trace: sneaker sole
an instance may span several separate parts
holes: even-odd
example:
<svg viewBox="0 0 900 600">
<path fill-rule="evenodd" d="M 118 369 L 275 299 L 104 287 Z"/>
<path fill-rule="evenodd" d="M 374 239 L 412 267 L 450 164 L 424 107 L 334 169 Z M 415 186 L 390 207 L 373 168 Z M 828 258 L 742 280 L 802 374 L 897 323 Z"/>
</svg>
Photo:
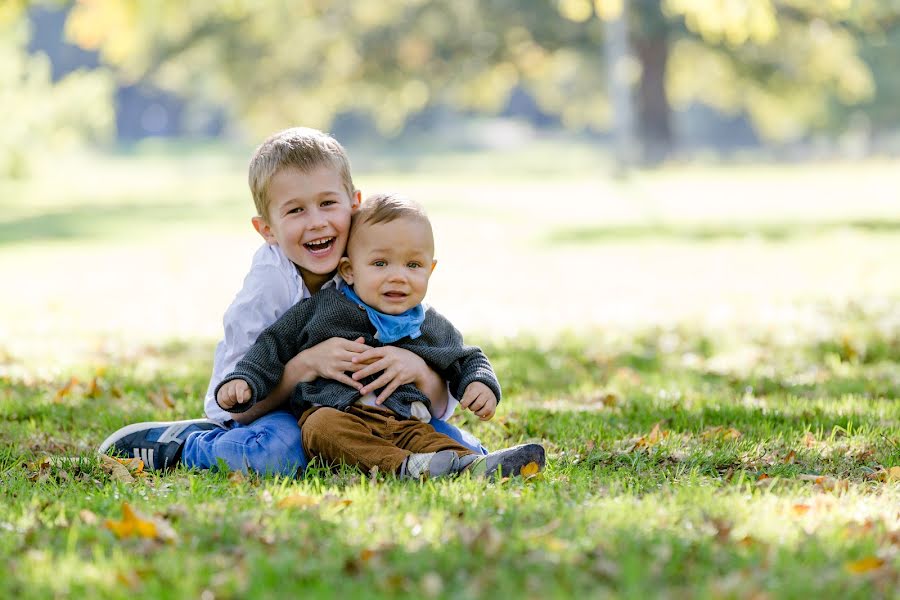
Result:
<svg viewBox="0 0 900 600">
<path fill-rule="evenodd" d="M 523 467 L 531 463 L 536 463 L 539 467 L 538 471 L 543 470 L 546 461 L 544 448 L 538 444 L 526 444 L 514 449 L 501 459 L 497 467 L 490 476 L 496 477 L 499 471 L 500 477 L 510 477 L 519 475 Z"/>
<path fill-rule="evenodd" d="M 131 434 L 145 429 L 159 427 L 167 427 L 176 424 L 184 424 L 187 426 L 197 423 L 203 423 L 218 424 L 206 418 L 201 419 L 161 422 L 143 422 L 130 425 L 121 428 L 106 438 L 101 444 L 98 449 L 98 454 L 105 454 L 114 443 L 119 439 Z"/>
</svg>

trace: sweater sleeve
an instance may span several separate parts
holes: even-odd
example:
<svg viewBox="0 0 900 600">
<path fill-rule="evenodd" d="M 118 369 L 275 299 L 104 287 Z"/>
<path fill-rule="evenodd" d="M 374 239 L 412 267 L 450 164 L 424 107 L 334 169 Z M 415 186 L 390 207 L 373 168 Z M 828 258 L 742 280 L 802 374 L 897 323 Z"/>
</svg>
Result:
<svg viewBox="0 0 900 600">
<path fill-rule="evenodd" d="M 286 363 L 303 349 L 304 329 L 315 309 L 315 302 L 311 298 L 298 302 L 275 322 L 261 333 L 242 359 L 236 366 L 233 372 L 225 376 L 215 389 L 216 397 L 223 384 L 236 379 L 243 379 L 251 389 L 251 401 L 233 406 L 229 411 L 233 413 L 245 412 L 249 408 L 269 395 L 277 386 L 283 375 Z"/>
<path fill-rule="evenodd" d="M 429 307 L 421 328 L 422 335 L 409 345 L 408 349 L 418 354 L 439 374 L 448 382 L 449 389 L 455 398 L 462 398 L 467 386 L 476 381 L 483 383 L 492 390 L 499 403 L 501 396 L 501 388 L 499 382 L 487 357 L 479 347 L 464 344 L 462 334 L 444 317 L 434 309 Z"/>
</svg>

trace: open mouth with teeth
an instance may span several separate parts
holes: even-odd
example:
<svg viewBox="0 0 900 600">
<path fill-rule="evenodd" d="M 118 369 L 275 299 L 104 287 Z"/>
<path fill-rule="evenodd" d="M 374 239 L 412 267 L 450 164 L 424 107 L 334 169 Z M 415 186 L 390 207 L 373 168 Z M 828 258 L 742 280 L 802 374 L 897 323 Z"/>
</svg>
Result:
<svg viewBox="0 0 900 600">
<path fill-rule="evenodd" d="M 315 254 L 325 253 L 334 245 L 335 237 L 330 237 L 326 238 L 323 238 L 302 244 L 304 247 L 312 253 Z"/>
</svg>

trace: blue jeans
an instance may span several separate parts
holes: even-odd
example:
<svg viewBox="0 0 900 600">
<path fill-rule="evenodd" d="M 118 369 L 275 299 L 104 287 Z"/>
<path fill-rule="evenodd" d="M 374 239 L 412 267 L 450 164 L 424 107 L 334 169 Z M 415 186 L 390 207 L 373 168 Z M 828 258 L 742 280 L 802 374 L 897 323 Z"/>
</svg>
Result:
<svg viewBox="0 0 900 600">
<path fill-rule="evenodd" d="M 309 463 L 302 446 L 300 429 L 297 424 L 297 420 L 289 411 L 273 411 L 246 425 L 236 423 L 227 429 L 217 428 L 212 430 L 192 433 L 187 437 L 181 458 L 183 465 L 190 468 L 207 469 L 217 466 L 220 458 L 232 470 L 245 472 L 249 470 L 262 474 L 273 474 L 293 477 Z M 487 455 L 487 451 L 471 433 L 463 431 L 444 421 L 433 419 L 431 423 L 435 430 L 448 436 L 477 453 Z"/>
</svg>

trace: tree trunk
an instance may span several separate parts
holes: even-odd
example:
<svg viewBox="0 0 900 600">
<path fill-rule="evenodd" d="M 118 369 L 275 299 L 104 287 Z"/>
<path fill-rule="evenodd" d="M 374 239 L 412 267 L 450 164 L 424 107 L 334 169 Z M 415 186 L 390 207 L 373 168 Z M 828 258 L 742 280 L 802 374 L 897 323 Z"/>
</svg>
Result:
<svg viewBox="0 0 900 600">
<path fill-rule="evenodd" d="M 648 165 L 656 165 L 662 162 L 673 149 L 674 139 L 671 124 L 671 109 L 665 87 L 665 79 L 669 50 L 669 41 L 667 33 L 664 28 L 658 28 L 652 34 L 637 36 L 632 41 L 633 52 L 641 66 L 641 76 L 637 91 L 637 119 L 638 131 L 641 141 L 643 162 Z"/>
</svg>

